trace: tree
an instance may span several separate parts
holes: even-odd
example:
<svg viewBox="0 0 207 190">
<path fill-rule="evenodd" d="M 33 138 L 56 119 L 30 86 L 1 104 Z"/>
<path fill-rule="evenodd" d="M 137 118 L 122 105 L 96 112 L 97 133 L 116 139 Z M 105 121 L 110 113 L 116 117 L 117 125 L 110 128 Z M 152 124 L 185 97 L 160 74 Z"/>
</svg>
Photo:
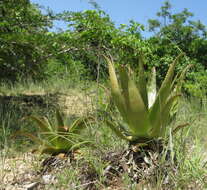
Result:
<svg viewBox="0 0 207 190">
<path fill-rule="evenodd" d="M 160 12 L 157 13 L 157 17 L 161 19 L 150 19 L 148 23 L 149 23 L 149 31 L 151 31 L 155 32 L 155 36 L 154 37 L 162 39 L 170 41 L 168 43 L 168 44 L 173 43 L 179 47 L 180 49 L 186 53 L 186 55 L 193 59 L 198 59 L 199 63 L 200 63 L 204 66 L 206 66 L 207 59 L 204 59 L 205 55 L 196 54 L 195 51 L 196 48 L 191 46 L 195 46 L 195 42 L 195 41 L 199 40 L 199 42 L 204 41 L 200 44 L 196 43 L 196 45 L 200 46 L 200 45 L 205 49 L 207 49 L 202 46 L 202 44 L 205 44 L 207 31 L 205 25 L 202 24 L 201 21 L 193 21 L 189 19 L 193 17 L 193 13 L 189 12 L 186 8 L 180 13 L 173 14 L 172 15 L 171 10 L 172 5 L 167 0 L 161 8 Z M 165 21 L 164 22 L 163 24 L 161 20 Z"/>
<path fill-rule="evenodd" d="M 152 53 L 153 57 L 152 62 L 157 65 L 160 78 L 162 79 L 165 71 L 166 65 L 168 65 L 173 57 L 180 52 L 184 52 L 186 55 L 178 69 L 181 70 L 183 65 L 188 64 L 193 64 L 192 73 L 188 75 L 188 79 L 190 79 L 190 83 L 198 82 L 197 77 L 199 78 L 207 72 L 207 58 L 206 54 L 207 46 L 207 31 L 205 25 L 202 24 L 201 21 L 193 21 L 193 14 L 186 9 L 179 13 L 172 14 L 171 7 L 172 7 L 167 0 L 161 8 L 160 12 L 157 13 L 158 19 L 150 19 L 148 23 L 149 23 L 149 31 L 154 32 L 154 35 L 148 40 L 151 45 L 152 49 Z M 204 80 L 198 80 L 203 82 Z M 203 86 L 204 84 L 199 85 Z"/>
<path fill-rule="evenodd" d="M 43 15 L 36 5 L 31 4 L 29 0 L 5 0 L 0 2 L 0 67 L 0 80 L 10 80 L 14 81 L 20 78 L 21 76 L 34 78 L 38 78 L 39 76 L 37 73 L 42 70 L 44 66 L 43 62 L 39 61 L 39 58 L 43 56 L 47 52 L 49 39 L 47 33 L 48 29 L 47 28 L 52 26 L 51 19 L 47 15 Z"/>
</svg>

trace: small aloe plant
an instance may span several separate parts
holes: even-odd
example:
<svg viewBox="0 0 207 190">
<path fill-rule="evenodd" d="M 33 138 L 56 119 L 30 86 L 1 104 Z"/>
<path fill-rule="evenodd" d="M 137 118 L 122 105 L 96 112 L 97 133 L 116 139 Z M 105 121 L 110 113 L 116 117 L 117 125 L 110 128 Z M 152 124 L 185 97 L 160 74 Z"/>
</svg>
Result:
<svg viewBox="0 0 207 190">
<path fill-rule="evenodd" d="M 59 111 L 60 110 L 56 110 L 56 124 L 52 125 L 46 117 L 39 118 L 39 117 L 32 116 L 26 117 L 26 119 L 30 119 L 35 122 L 38 130 L 38 136 L 33 135 L 33 134 L 21 131 L 17 132 L 15 136 L 20 135 L 25 136 L 29 138 L 36 143 L 40 145 L 39 150 L 41 154 L 45 153 L 47 154 L 56 155 L 60 153 L 69 153 L 78 149 L 82 146 L 85 145 L 91 144 L 91 142 L 89 141 L 84 140 L 82 136 L 80 134 L 84 128 L 86 128 L 88 121 L 92 119 L 91 117 L 83 118 L 79 118 L 73 121 L 71 125 L 69 126 L 65 125 L 65 123 L 62 116 Z"/>
<path fill-rule="evenodd" d="M 142 56 L 139 61 L 139 65 L 138 82 L 136 86 L 135 82 L 129 77 L 128 71 L 125 67 L 121 66 L 117 69 L 119 69 L 119 81 L 117 77 L 112 59 L 105 57 L 108 63 L 109 75 L 111 91 L 112 98 L 122 117 L 127 127 L 117 126 L 114 121 L 108 120 L 106 121 L 107 125 L 121 138 L 130 142 L 137 143 L 144 143 L 150 140 L 164 137 L 166 131 L 166 127 L 169 123 L 171 116 L 171 112 L 176 113 L 176 110 L 174 109 L 180 95 L 180 90 L 182 81 L 189 66 L 186 67 L 182 72 L 178 74 L 174 77 L 175 66 L 182 54 L 181 53 L 174 61 L 170 66 L 164 80 L 161 85 L 161 86 L 157 93 L 156 80 L 156 72 L 154 67 L 151 74 L 151 79 L 147 83 L 146 76 L 144 69 L 144 65 Z"/>
</svg>

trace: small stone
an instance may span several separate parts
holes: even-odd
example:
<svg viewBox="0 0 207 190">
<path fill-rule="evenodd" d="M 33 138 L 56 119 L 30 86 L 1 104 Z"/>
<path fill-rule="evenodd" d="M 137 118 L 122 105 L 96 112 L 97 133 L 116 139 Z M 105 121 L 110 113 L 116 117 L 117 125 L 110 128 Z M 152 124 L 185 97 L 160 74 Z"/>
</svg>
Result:
<svg viewBox="0 0 207 190">
<path fill-rule="evenodd" d="M 44 183 L 47 184 L 52 183 L 54 181 L 55 177 L 56 176 L 48 175 L 43 175 L 42 178 Z"/>
<path fill-rule="evenodd" d="M 34 190 L 39 184 L 39 182 L 33 182 L 35 183 L 28 184 L 23 187 L 27 190 Z"/>
</svg>

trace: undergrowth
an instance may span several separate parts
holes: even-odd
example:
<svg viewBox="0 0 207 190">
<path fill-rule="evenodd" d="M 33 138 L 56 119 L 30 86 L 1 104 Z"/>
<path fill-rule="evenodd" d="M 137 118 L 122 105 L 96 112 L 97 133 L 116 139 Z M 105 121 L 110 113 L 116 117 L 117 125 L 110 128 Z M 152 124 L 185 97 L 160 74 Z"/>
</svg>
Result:
<svg viewBox="0 0 207 190">
<path fill-rule="evenodd" d="M 93 141 L 95 146 L 81 149 L 77 154 L 77 159 L 75 163 L 67 165 L 59 171 L 48 174 L 54 177 L 50 179 L 50 183 L 40 184 L 43 189 L 105 189 L 109 186 L 113 189 L 196 189 L 206 189 L 207 187 L 207 131 L 207 102 L 205 98 L 201 101 L 191 98 L 184 98 L 179 106 L 179 111 L 171 125 L 174 127 L 187 122 L 187 126 L 182 128 L 176 135 L 169 138 L 167 147 L 171 150 L 172 162 L 168 162 L 168 167 L 160 161 L 160 166 L 155 176 L 147 180 L 143 179 L 137 184 L 133 184 L 127 174 L 123 173 L 109 182 L 104 174 L 108 163 L 103 159 L 107 154 L 111 154 L 122 151 L 120 147 L 128 147 L 127 143 L 118 139 L 104 124 L 102 120 L 107 99 L 105 92 L 101 89 L 97 89 L 97 84 L 92 84 L 88 83 L 84 87 L 83 83 L 76 89 L 70 89 L 66 82 L 61 85 L 57 83 L 47 87 L 35 85 L 30 87 L 34 95 L 36 91 L 50 92 L 52 93 L 61 91 L 68 94 L 72 91 L 80 94 L 80 88 L 85 89 L 83 99 L 87 93 L 94 91 L 96 103 L 94 103 L 92 112 L 96 118 L 96 122 L 88 126 L 87 135 Z M 1 149 L 0 154 L 1 175 L 2 181 L 1 188 L 11 187 L 11 184 L 20 184 L 31 183 L 35 180 L 40 181 L 39 171 L 41 166 L 42 156 L 35 155 L 28 153 L 34 146 L 30 141 L 22 137 L 12 139 L 12 135 L 18 130 L 23 128 L 35 134 L 34 125 L 30 122 L 24 122 L 20 119 L 29 113 L 37 115 L 42 114 L 54 120 L 54 116 L 53 107 L 47 106 L 43 108 L 39 105 L 32 104 L 25 108 L 25 104 L 21 104 L 14 101 L 6 104 L 1 98 L 0 121 L 0 145 Z M 24 94 L 24 89 L 28 90 L 27 86 L 13 87 L 6 91 L 7 87 L 1 87 L 2 98 L 6 94 L 15 94 L 17 97 L 19 93 Z M 28 181 L 28 176 L 21 174 L 21 181 L 18 176 L 20 169 L 28 173 L 32 173 L 35 177 Z M 23 155 L 27 155 L 22 162 L 15 161 L 17 157 L 22 159 Z M 44 99 L 49 105 L 48 96 L 44 96 Z M 10 173 L 16 173 L 16 178 Z M 112 110 L 111 114 L 118 114 Z M 76 105 L 80 102 L 72 102 Z M 31 166 L 31 159 L 34 159 Z M 65 116 L 70 118 L 70 115 Z M 174 161 L 177 164 L 173 165 Z M 23 168 L 19 169 L 24 164 Z M 169 130 L 168 134 L 171 134 Z"/>
</svg>

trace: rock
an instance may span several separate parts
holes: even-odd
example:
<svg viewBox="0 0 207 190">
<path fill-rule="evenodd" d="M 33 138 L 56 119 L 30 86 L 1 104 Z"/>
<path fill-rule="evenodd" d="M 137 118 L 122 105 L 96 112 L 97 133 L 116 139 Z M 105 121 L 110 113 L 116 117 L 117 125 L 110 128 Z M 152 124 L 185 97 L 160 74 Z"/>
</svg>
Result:
<svg viewBox="0 0 207 190">
<path fill-rule="evenodd" d="M 47 175 L 43 175 L 42 178 L 44 183 L 46 184 L 50 184 L 54 182 L 55 178 L 55 176 L 49 174 Z"/>
<path fill-rule="evenodd" d="M 39 182 L 35 182 L 30 184 L 24 185 L 24 188 L 27 190 L 34 190 L 39 184 Z"/>
</svg>

